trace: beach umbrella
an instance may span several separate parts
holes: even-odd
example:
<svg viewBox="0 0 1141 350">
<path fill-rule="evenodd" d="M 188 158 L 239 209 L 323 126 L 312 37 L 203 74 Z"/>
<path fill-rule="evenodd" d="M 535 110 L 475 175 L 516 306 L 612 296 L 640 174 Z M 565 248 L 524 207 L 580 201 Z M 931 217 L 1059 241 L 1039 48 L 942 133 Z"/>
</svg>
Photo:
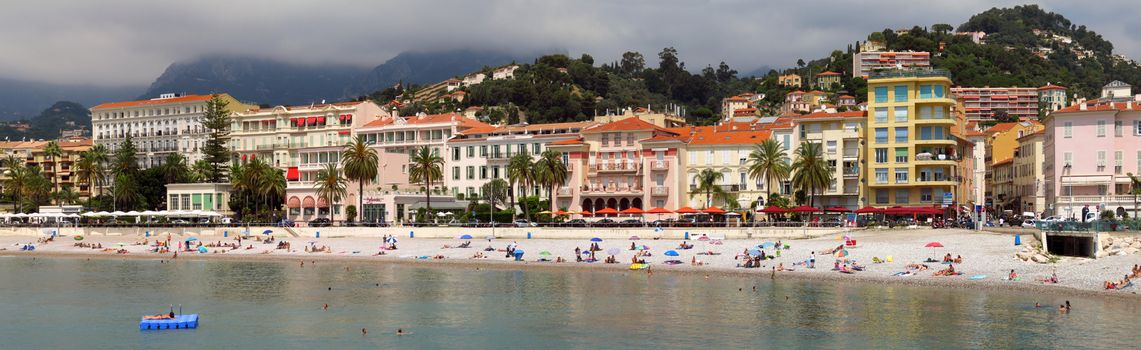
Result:
<svg viewBox="0 0 1141 350">
<path fill-rule="evenodd" d="M 585 210 L 578 213 L 579 214 L 583 216 L 590 216 L 593 214 L 590 212 Z"/>
<path fill-rule="evenodd" d="M 633 236 L 629 237 L 629 240 L 638 240 L 641 238 L 639 237 L 635 235 L 636 236 Z"/>
<path fill-rule="evenodd" d="M 612 208 L 605 208 L 595 212 L 595 214 L 610 215 L 617 214 L 620 213 L 616 210 Z"/>
<path fill-rule="evenodd" d="M 555 216 L 562 216 L 567 215 L 570 213 L 560 210 L 558 210 L 552 213 L 551 214 Z"/>
<path fill-rule="evenodd" d="M 722 214 L 726 213 L 726 211 L 722 209 L 715 206 L 711 206 L 703 210 L 704 213 L 713 214 Z"/>
<path fill-rule="evenodd" d="M 607 250 L 606 249 L 606 253 L 611 256 L 617 255 L 620 253 L 620 249 L 618 248 L 611 248 Z"/>
<path fill-rule="evenodd" d="M 757 211 L 768 214 L 780 214 L 790 212 L 786 209 L 774 206 L 769 206 Z"/>
<path fill-rule="evenodd" d="M 465 234 L 458 236 L 457 239 L 472 239 L 472 236 L 468 234 Z"/>
<path fill-rule="evenodd" d="M 834 257 L 845 257 L 849 255 L 848 251 L 846 249 L 842 249 L 833 254 L 836 256 Z"/>
<path fill-rule="evenodd" d="M 673 250 L 669 250 L 664 253 L 665 256 L 678 256 L 680 255 L 677 251 Z"/>
<path fill-rule="evenodd" d="M 205 246 L 200 246 L 199 248 L 198 246 L 198 251 L 201 253 L 206 253 L 208 252 Z"/>
<path fill-rule="evenodd" d="M 869 206 L 867 206 L 856 210 L 855 213 L 860 214 L 866 214 L 883 213 L 884 211 L 885 210 Z"/>
<path fill-rule="evenodd" d="M 493 240 L 495 237 L 493 235 L 489 235 L 487 236 L 486 237 L 486 238 L 489 242 Z"/>
<path fill-rule="evenodd" d="M 639 215 L 645 213 L 642 209 L 633 207 L 622 210 L 622 211 L 618 212 L 621 214 L 626 215 Z"/>
<path fill-rule="evenodd" d="M 816 213 L 821 212 L 821 210 L 817 208 L 809 206 L 799 206 L 792 209 L 791 208 L 791 212 L 802 213 Z"/>
<path fill-rule="evenodd" d="M 188 241 L 196 241 L 199 240 L 195 237 L 189 237 L 185 240 Z"/>
<path fill-rule="evenodd" d="M 944 247 L 941 243 L 937 242 L 930 242 L 925 245 L 925 247 L 934 248 L 940 247 Z"/>
<path fill-rule="evenodd" d="M 768 241 L 761 243 L 759 246 L 765 249 L 770 249 L 775 247 L 775 243 L 771 241 Z"/>
<path fill-rule="evenodd" d="M 844 213 L 852 211 L 844 207 L 842 207 L 836 206 L 838 207 L 833 207 L 824 209 L 825 212 L 835 212 Z"/>
<path fill-rule="evenodd" d="M 595 237 L 590 239 L 591 242 L 600 242 L 604 241 L 602 239 L 598 237 Z"/>
<path fill-rule="evenodd" d="M 759 256 L 761 253 L 760 249 L 754 247 L 747 250 L 747 254 L 751 256 Z"/>
<path fill-rule="evenodd" d="M 262 234 L 267 235 L 274 233 L 273 232 L 273 231 L 268 229 L 264 231 L 263 230 Z"/>
<path fill-rule="evenodd" d="M 544 250 L 539 253 L 540 256 L 548 256 L 552 255 L 552 253 Z"/>
<path fill-rule="evenodd" d="M 544 210 L 544 211 L 539 212 L 536 214 L 544 215 L 548 215 L 554 213 L 548 210 Z M 541 256 L 541 253 L 540 254 Z"/>
<path fill-rule="evenodd" d="M 659 207 L 655 207 L 645 212 L 645 213 L 650 214 L 668 214 L 672 213 L 672 212 L 666 209 Z"/>
<path fill-rule="evenodd" d="M 682 214 L 692 214 L 699 213 L 699 211 L 690 207 L 683 207 L 674 211 L 675 213 Z"/>
</svg>

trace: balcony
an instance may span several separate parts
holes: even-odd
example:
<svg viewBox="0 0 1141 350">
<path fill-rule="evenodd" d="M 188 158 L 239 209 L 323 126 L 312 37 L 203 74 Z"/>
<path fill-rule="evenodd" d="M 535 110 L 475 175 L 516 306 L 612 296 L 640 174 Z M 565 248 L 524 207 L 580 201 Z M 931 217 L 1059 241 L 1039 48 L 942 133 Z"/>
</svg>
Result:
<svg viewBox="0 0 1141 350">
<path fill-rule="evenodd" d="M 1070 203 L 1081 204 L 1100 204 L 1105 203 L 1107 206 L 1115 208 L 1118 206 L 1126 206 L 1127 203 L 1130 207 L 1134 202 L 1134 195 L 1087 195 L 1085 196 L 1060 196 L 1056 197 L 1056 202 L 1058 205 L 1062 205 Z M 1141 196 L 1138 196 L 1138 201 L 1141 201 Z"/>
<path fill-rule="evenodd" d="M 638 171 L 638 164 L 631 162 L 618 162 L 616 163 L 596 163 L 591 165 L 591 170 L 595 171 L 604 172 L 615 172 Z"/>
<path fill-rule="evenodd" d="M 669 161 L 667 160 L 655 160 L 651 161 L 651 166 L 652 170 L 668 170 L 669 166 Z"/>
<path fill-rule="evenodd" d="M 915 154 L 915 160 L 917 163 L 930 162 L 949 162 L 953 163 L 962 159 L 954 154 L 934 154 L 927 152 L 923 152 Z"/>
<path fill-rule="evenodd" d="M 268 145 L 256 145 L 255 149 L 260 151 L 263 150 L 272 150 L 276 148 L 276 145 L 272 144 Z"/>
<path fill-rule="evenodd" d="M 557 189 L 557 195 L 560 196 L 570 196 L 571 194 L 571 189 L 566 186 L 562 186 Z"/>
<path fill-rule="evenodd" d="M 604 185 L 597 185 L 595 186 L 583 186 L 582 191 L 582 195 L 600 195 L 623 194 L 639 194 L 643 193 L 643 188 L 638 187 L 611 185 L 610 186 Z"/>
<path fill-rule="evenodd" d="M 717 185 L 722 191 L 727 192 L 739 192 L 742 188 L 746 188 L 746 185 L 734 184 L 724 184 L 722 185 Z M 689 191 L 692 193 L 698 191 L 698 186 L 690 183 L 689 187 Z"/>
<path fill-rule="evenodd" d="M 848 178 L 858 178 L 859 176 L 858 168 L 856 167 L 849 167 L 843 169 L 843 177 Z"/>
<path fill-rule="evenodd" d="M 651 195 L 654 196 L 668 196 L 669 192 L 669 187 L 663 186 L 655 186 L 651 188 Z"/>
<path fill-rule="evenodd" d="M 503 153 L 490 153 L 487 155 L 487 159 L 492 160 L 504 160 L 509 158 L 509 156 L 508 156 Z"/>
<path fill-rule="evenodd" d="M 938 137 L 918 138 L 913 141 L 917 144 L 931 144 L 950 145 L 954 145 L 958 143 L 952 136 L 948 135 L 943 137 Z"/>
<path fill-rule="evenodd" d="M 841 156 L 845 159 L 849 159 L 853 160 L 858 158 L 858 149 L 854 148 L 845 148 Z"/>
</svg>

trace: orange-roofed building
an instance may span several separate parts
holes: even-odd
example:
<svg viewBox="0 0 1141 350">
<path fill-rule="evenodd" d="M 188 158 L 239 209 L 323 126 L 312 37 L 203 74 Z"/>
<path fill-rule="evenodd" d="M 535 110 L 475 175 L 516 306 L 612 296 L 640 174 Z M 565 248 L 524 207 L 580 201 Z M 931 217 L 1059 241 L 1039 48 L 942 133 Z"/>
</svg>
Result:
<svg viewBox="0 0 1141 350">
<path fill-rule="evenodd" d="M 820 73 L 816 75 L 816 87 L 818 88 L 831 90 L 836 88 L 840 86 L 842 73 L 839 73 L 830 71 L 826 71 Z"/>
<path fill-rule="evenodd" d="M 92 193 L 92 186 L 87 182 L 81 181 L 77 175 L 75 165 L 79 161 L 81 153 L 90 149 L 94 144 L 92 139 L 54 140 L 60 147 L 62 155 L 54 157 L 48 156 L 44 152 L 46 147 L 51 141 L 0 141 L 0 192 L 4 191 L 3 184 L 7 183 L 9 166 L 5 160 L 9 156 L 13 156 L 26 167 L 37 166 L 41 169 L 40 173 L 46 177 L 54 187 L 53 191 L 58 191 L 69 186 L 82 199 L 87 199 Z"/>
<path fill-rule="evenodd" d="M 200 123 L 207 104 L 213 95 L 191 95 L 163 94 L 157 98 L 144 100 L 104 103 L 91 108 L 93 143 L 105 146 L 109 151 L 114 152 L 129 133 L 137 147 L 137 164 L 144 169 L 162 165 L 168 154 L 177 153 L 184 155 L 190 164 L 202 158 L 201 148 L 205 145 L 208 132 Z M 235 112 L 257 109 L 256 105 L 242 103 L 229 95 L 223 93 L 218 95 L 220 99 L 227 102 L 227 112 Z"/>
<path fill-rule="evenodd" d="M 862 191 L 860 166 L 862 160 L 866 160 L 864 149 L 860 142 L 863 137 L 863 132 L 867 127 L 867 113 L 862 110 L 836 113 L 818 112 L 804 115 L 796 119 L 795 133 L 799 135 L 800 143 L 804 142 L 820 144 L 825 159 L 833 170 L 832 181 L 822 192 L 817 194 L 816 206 L 832 207 L 839 206 L 854 210 L 862 206 L 859 200 L 863 195 Z"/>
<path fill-rule="evenodd" d="M 739 96 L 734 96 L 730 97 L 724 98 L 722 100 L 721 108 L 722 120 L 728 120 L 732 117 L 736 116 L 738 110 L 746 109 L 750 107 L 750 102 L 747 98 Z"/>
<path fill-rule="evenodd" d="M 778 77 L 778 84 L 783 86 L 796 87 L 802 87 L 802 78 L 797 74 L 785 74 Z"/>
</svg>

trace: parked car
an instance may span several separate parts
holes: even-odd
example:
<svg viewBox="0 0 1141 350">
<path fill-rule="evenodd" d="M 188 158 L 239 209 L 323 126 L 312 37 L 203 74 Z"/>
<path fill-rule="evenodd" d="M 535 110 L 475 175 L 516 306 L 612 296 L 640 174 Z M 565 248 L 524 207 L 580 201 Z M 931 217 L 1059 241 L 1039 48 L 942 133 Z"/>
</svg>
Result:
<svg viewBox="0 0 1141 350">
<path fill-rule="evenodd" d="M 480 220 L 475 218 L 470 218 L 467 223 L 464 224 L 464 227 L 479 227 L 481 224 Z"/>
<path fill-rule="evenodd" d="M 282 227 L 291 227 L 295 226 L 295 222 L 291 220 L 283 219 L 278 222 L 277 221 L 277 226 Z"/>
<path fill-rule="evenodd" d="M 514 225 L 517 227 L 533 227 L 537 226 L 534 223 L 524 219 L 518 219 L 514 221 Z"/>
<path fill-rule="evenodd" d="M 1037 221 L 1034 219 L 1027 219 L 1022 222 L 1021 226 L 1025 228 L 1036 228 L 1037 226 Z"/>
<path fill-rule="evenodd" d="M 635 219 L 628 219 L 620 222 L 619 226 L 626 227 L 640 227 L 644 225 L 644 224 L 641 220 Z"/>
<path fill-rule="evenodd" d="M 309 221 L 308 225 L 311 227 L 327 227 L 331 226 L 332 223 L 330 219 L 326 218 L 316 218 L 310 221 Z"/>
<path fill-rule="evenodd" d="M 604 218 L 595 222 L 594 222 L 593 226 L 602 227 L 608 227 L 615 226 L 615 221 L 611 219 L 608 218 Z"/>
<path fill-rule="evenodd" d="M 580 219 L 573 219 L 568 221 L 564 223 L 564 226 L 573 227 L 584 227 L 588 226 L 588 222 L 583 219 L 579 218 Z"/>
</svg>

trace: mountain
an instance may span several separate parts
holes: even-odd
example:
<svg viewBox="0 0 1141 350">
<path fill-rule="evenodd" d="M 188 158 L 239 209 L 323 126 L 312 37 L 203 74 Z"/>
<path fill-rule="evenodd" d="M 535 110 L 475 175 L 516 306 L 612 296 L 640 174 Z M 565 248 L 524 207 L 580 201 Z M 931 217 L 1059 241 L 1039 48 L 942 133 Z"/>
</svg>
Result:
<svg viewBox="0 0 1141 350">
<path fill-rule="evenodd" d="M 29 119 L 57 101 L 66 100 L 73 101 L 85 105 L 92 105 L 103 102 L 130 99 L 143 90 L 143 86 L 108 87 L 88 85 L 71 85 L 44 83 L 0 78 L 0 121 L 11 120 Z"/>
<path fill-rule="evenodd" d="M 763 65 L 753 70 L 740 75 L 743 77 L 750 77 L 748 76 L 757 77 L 763 77 L 769 74 L 769 72 L 775 69 L 768 65 Z"/>
<path fill-rule="evenodd" d="M 179 93 L 198 94 L 225 92 L 240 100 L 270 105 L 291 105 L 344 99 L 344 87 L 366 72 L 367 68 L 344 65 L 308 65 L 288 63 L 269 59 L 233 56 L 209 56 L 190 61 L 171 64 L 149 87 L 140 99 L 156 98 L 163 93 Z"/>
<path fill-rule="evenodd" d="M 439 82 L 455 76 L 459 76 L 478 71 L 486 67 L 496 67 L 514 62 L 526 63 L 541 55 L 540 53 L 514 53 L 503 51 L 466 49 L 439 51 L 409 51 L 403 52 L 376 67 L 356 81 L 347 91 L 351 95 L 363 95 L 390 87 L 398 83 L 413 84 L 423 84 Z"/>
<path fill-rule="evenodd" d="M 77 129 L 82 128 L 91 130 L 91 120 L 89 110 L 84 106 L 74 102 L 66 101 L 59 101 L 41 112 L 35 117 L 30 119 L 27 123 L 30 127 L 25 130 L 18 129 L 16 124 L 24 123 L 8 123 L 0 124 L 0 138 L 9 140 L 38 139 L 57 139 L 60 135 L 60 131 L 66 129 Z"/>
</svg>

